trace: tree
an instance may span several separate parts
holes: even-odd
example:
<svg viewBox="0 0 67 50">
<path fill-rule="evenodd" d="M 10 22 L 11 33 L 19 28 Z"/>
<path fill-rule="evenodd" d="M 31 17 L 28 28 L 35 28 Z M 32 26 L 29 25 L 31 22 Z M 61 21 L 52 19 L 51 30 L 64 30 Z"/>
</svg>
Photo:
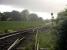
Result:
<svg viewBox="0 0 67 50">
<path fill-rule="evenodd" d="M 58 14 L 58 18 L 57 18 L 60 24 L 58 25 L 61 27 L 57 27 L 58 29 L 57 28 L 58 32 L 57 31 L 58 35 L 57 38 L 58 36 L 57 40 L 58 38 L 57 43 L 57 44 L 55 48 L 55 50 L 67 50 L 67 8 L 65 11 L 61 12 Z"/>
<path fill-rule="evenodd" d="M 38 20 L 38 16 L 37 15 L 32 13 L 32 14 L 29 15 L 29 21 L 37 21 Z"/>
<path fill-rule="evenodd" d="M 0 11 L 0 20 L 1 22 L 2 13 Z"/>
<path fill-rule="evenodd" d="M 5 14 L 2 14 L 1 17 L 1 21 L 6 21 L 7 19 Z"/>
<path fill-rule="evenodd" d="M 43 22 L 43 20 L 41 16 L 40 18 L 39 16 L 38 21 Z"/>
<path fill-rule="evenodd" d="M 67 50 L 67 20 L 64 20 L 61 26 L 58 30 L 58 37 L 57 46 L 56 50 Z"/>
<path fill-rule="evenodd" d="M 28 18 L 29 14 L 29 11 L 28 10 L 23 10 L 21 13 L 23 22 L 24 21 L 28 21 L 29 17 Z"/>
<path fill-rule="evenodd" d="M 9 18 L 11 18 L 11 14 L 10 16 L 11 12 L 5 12 L 3 13 L 4 15 L 2 18 L 6 19 L 3 21 L 8 21 Z"/>
<path fill-rule="evenodd" d="M 0 20 L 3 21 L 26 21 L 24 22 L 29 21 L 42 21 L 43 19 L 42 18 L 37 16 L 37 14 L 32 13 L 31 15 L 28 10 L 24 10 L 21 12 L 20 12 L 13 10 L 12 12 L 8 12 L 0 13 Z"/>
<path fill-rule="evenodd" d="M 63 11 L 58 13 L 58 16 L 57 21 L 60 22 L 64 22 L 62 21 L 67 19 L 67 9 L 66 9 Z"/>
<path fill-rule="evenodd" d="M 11 17 L 13 21 L 22 21 L 22 17 L 20 13 L 17 11 L 13 11 L 12 10 L 11 15 L 10 19 Z"/>
</svg>

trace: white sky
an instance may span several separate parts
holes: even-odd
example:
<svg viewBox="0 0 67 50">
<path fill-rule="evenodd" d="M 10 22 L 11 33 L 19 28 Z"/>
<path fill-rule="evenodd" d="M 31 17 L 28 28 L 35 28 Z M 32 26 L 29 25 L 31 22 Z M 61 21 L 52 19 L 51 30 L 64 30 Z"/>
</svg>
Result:
<svg viewBox="0 0 67 50">
<path fill-rule="evenodd" d="M 50 13 L 53 12 L 55 17 L 57 16 L 57 13 L 65 8 L 67 4 L 67 0 L 0 0 L 0 10 L 1 12 L 10 11 L 14 10 L 21 11 L 24 9 L 28 9 L 31 13 L 35 13 L 40 17 L 44 18 L 45 19 L 50 19 L 51 17 Z"/>
<path fill-rule="evenodd" d="M 0 5 L 0 12 L 10 12 L 14 10 L 16 10 L 20 12 L 23 10 L 25 9 L 23 8 L 18 8 L 11 6 L 7 6 L 9 5 L 5 6 L 7 5 Z M 38 16 L 43 18 L 44 19 L 51 19 L 51 16 L 49 12 L 43 12 L 31 11 L 30 9 L 30 13 L 34 13 L 38 15 Z M 56 17 L 56 14 L 55 15 Z"/>
</svg>

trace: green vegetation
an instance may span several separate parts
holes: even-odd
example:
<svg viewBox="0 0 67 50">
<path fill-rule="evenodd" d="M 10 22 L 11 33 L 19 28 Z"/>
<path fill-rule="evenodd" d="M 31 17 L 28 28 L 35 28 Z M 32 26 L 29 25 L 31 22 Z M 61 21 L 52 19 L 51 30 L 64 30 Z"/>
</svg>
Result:
<svg viewBox="0 0 67 50">
<path fill-rule="evenodd" d="M 67 50 L 67 9 L 63 10 L 65 11 L 59 12 L 57 20 L 58 20 L 58 21 L 57 25 L 61 27 L 57 27 L 57 32 L 58 30 L 57 35 L 58 33 L 57 38 L 55 50 Z"/>
<path fill-rule="evenodd" d="M 48 48 L 48 50 L 54 50 L 54 48 L 56 44 L 56 39 L 57 41 L 56 37 L 56 33 L 55 28 L 53 31 L 52 28 L 48 27 L 48 29 L 46 31 L 39 33 L 39 47 L 42 48 Z M 47 26 L 46 25 L 46 27 L 47 27 Z"/>
<path fill-rule="evenodd" d="M 6 12 L 0 13 L 0 32 L 4 31 L 5 30 L 14 30 L 27 29 L 28 28 L 42 26 L 40 25 L 44 24 L 44 20 L 40 17 L 37 16 L 37 14 L 31 13 L 30 14 L 28 10 L 24 10 L 21 12 L 15 11 L 15 10 L 11 12 Z"/>
<path fill-rule="evenodd" d="M 32 28 L 32 27 L 38 27 L 39 25 L 42 25 L 42 24 L 40 24 L 41 22 L 39 23 L 39 22 L 23 22 L 23 21 L 0 21 L 0 31 L 4 31 L 4 30 L 8 29 L 8 30 L 20 30 L 20 29 L 28 29 L 28 28 Z M 43 24 L 44 24 L 44 23 Z"/>
<path fill-rule="evenodd" d="M 53 26 L 51 22 L 51 20 L 44 20 L 40 17 L 39 17 L 35 14 L 32 13 L 31 15 L 28 11 L 29 10 L 23 10 L 22 12 L 12 11 L 13 12 L 8 12 L 0 13 L 0 32 L 3 32 L 6 30 L 13 30 L 13 31 L 26 29 L 31 28 L 41 27 L 39 28 L 44 27 L 44 29 L 47 28 L 47 29 L 43 31 L 45 32 L 42 31 L 38 33 L 39 35 L 38 34 L 39 38 L 38 36 L 39 40 L 39 47 L 42 48 L 48 48 L 49 50 L 53 50 L 54 48 L 55 43 L 56 39 L 55 41 L 56 37 L 54 33 L 56 32 L 52 31 L 53 27 L 52 29 Z M 34 41 L 30 43 L 26 46 L 26 50 L 31 50 L 33 46 L 32 45 L 34 45 L 35 39 Z M 52 22 L 53 22 L 53 21 L 52 20 Z M 55 24 L 54 23 L 54 25 L 55 25 Z M 0 34 L 1 34 L 2 33 L 0 33 Z M 34 44 L 32 44 L 32 43 L 33 43 Z"/>
</svg>

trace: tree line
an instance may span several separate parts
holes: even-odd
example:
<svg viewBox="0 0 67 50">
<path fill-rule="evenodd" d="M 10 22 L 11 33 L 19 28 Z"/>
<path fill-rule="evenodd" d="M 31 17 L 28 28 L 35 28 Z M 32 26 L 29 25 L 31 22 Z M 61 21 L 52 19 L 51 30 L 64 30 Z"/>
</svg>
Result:
<svg viewBox="0 0 67 50">
<path fill-rule="evenodd" d="M 5 12 L 1 13 L 0 11 L 0 21 L 42 21 L 44 20 L 40 17 L 38 17 L 38 15 L 34 13 L 29 13 L 29 11 L 28 10 L 24 10 L 21 12 L 19 12 L 14 10 L 11 12 Z"/>
</svg>

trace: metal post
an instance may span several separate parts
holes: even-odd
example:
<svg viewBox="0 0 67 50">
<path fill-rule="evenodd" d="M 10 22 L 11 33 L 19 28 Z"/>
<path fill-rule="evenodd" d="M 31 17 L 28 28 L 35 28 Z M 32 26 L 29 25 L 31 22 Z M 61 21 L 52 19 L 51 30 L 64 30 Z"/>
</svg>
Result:
<svg viewBox="0 0 67 50">
<path fill-rule="evenodd" d="M 53 24 L 54 18 L 53 13 L 51 13 L 52 19 L 52 26 Z"/>
</svg>

